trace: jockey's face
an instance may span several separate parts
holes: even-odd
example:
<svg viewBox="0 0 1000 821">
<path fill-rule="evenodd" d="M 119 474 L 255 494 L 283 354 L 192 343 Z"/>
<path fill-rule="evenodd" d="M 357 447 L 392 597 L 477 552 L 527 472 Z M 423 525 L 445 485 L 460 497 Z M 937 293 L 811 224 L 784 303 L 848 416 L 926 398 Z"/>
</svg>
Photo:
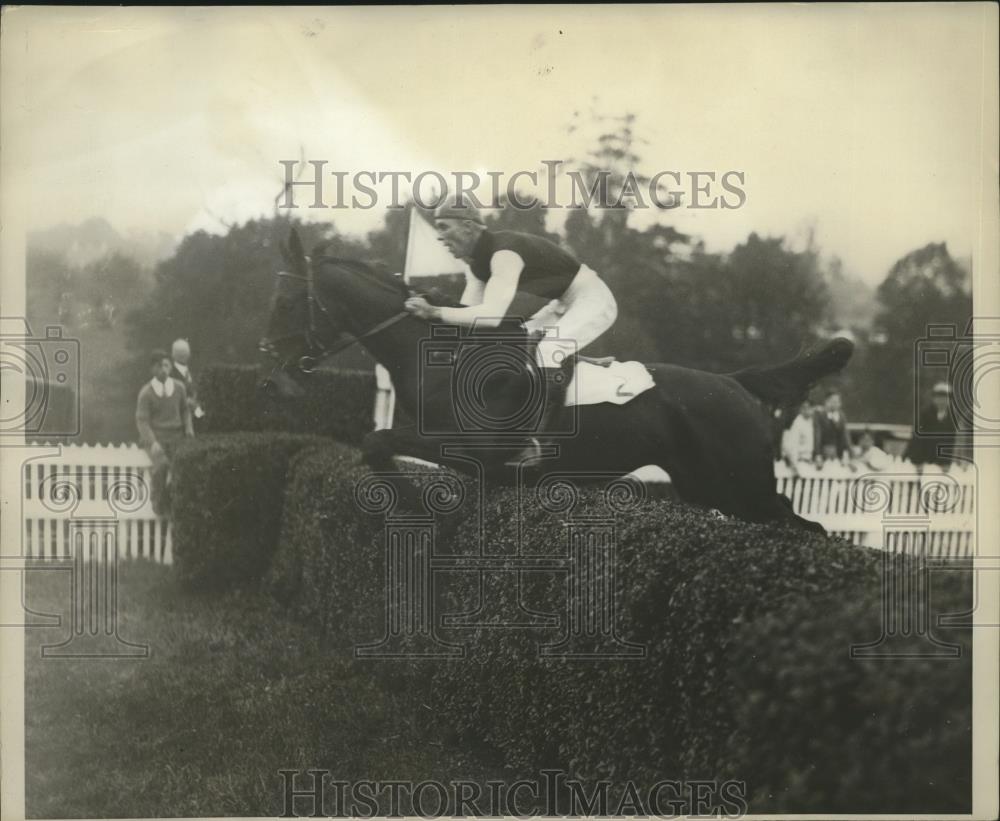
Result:
<svg viewBox="0 0 1000 821">
<path fill-rule="evenodd" d="M 472 251 L 484 228 L 471 220 L 449 219 L 436 220 L 436 228 L 439 240 L 446 245 L 453 256 L 460 259 L 471 259 Z"/>
</svg>

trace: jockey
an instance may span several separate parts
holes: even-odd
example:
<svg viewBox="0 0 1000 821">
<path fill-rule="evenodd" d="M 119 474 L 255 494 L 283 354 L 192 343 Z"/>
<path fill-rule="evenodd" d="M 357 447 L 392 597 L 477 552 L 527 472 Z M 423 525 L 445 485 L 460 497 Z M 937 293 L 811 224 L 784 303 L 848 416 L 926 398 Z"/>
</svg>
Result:
<svg viewBox="0 0 1000 821">
<path fill-rule="evenodd" d="M 566 345 L 559 340 L 572 340 L 577 351 L 594 341 L 613 324 L 617 316 L 617 304 L 612 292 L 595 271 L 579 262 L 564 249 L 544 238 L 520 232 L 488 230 L 478 209 L 460 201 L 442 204 L 435 212 L 435 226 L 440 239 L 455 257 L 467 262 L 466 287 L 460 302 L 467 307 L 455 308 L 432 306 L 423 297 L 410 297 L 405 304 L 406 309 L 424 319 L 462 326 L 496 327 L 505 317 L 517 293 L 522 292 L 548 300 L 548 304 L 525 322 L 527 331 L 544 333 L 537 349 L 538 362 L 545 377 L 545 400 L 540 431 L 546 431 L 565 400 L 561 364 L 567 352 Z M 540 444 L 532 437 L 531 445 L 517 461 L 535 461 L 541 457 Z"/>
</svg>

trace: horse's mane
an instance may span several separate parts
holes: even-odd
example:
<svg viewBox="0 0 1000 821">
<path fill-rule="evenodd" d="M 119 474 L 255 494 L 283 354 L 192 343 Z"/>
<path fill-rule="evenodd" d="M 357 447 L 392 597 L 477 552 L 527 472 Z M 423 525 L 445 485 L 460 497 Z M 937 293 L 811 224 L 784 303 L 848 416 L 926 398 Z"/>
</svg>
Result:
<svg viewBox="0 0 1000 821">
<path fill-rule="evenodd" d="M 340 257 L 325 253 L 322 244 L 313 251 L 312 262 L 315 270 L 324 265 L 336 266 L 370 278 L 390 288 L 404 299 L 409 297 L 415 293 L 402 278 L 391 274 L 381 266 L 377 266 L 355 259 Z M 462 303 L 447 294 L 439 288 L 431 288 L 429 292 L 424 295 L 432 304 L 443 307 L 462 307 Z"/>
<path fill-rule="evenodd" d="M 325 265 L 333 265 L 371 278 L 389 286 L 404 298 L 410 295 L 409 287 L 402 278 L 394 276 L 386 271 L 377 267 L 359 260 L 325 254 L 320 247 L 314 252 L 312 263 L 315 268 Z"/>
</svg>

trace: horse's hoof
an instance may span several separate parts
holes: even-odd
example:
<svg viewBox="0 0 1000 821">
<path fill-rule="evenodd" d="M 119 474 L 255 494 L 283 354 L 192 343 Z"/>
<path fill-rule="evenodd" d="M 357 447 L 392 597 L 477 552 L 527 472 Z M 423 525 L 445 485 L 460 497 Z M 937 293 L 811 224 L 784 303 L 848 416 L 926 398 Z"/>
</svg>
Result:
<svg viewBox="0 0 1000 821">
<path fill-rule="evenodd" d="M 713 508 L 708 511 L 708 517 L 716 521 L 727 522 L 731 520 L 731 517 L 723 513 L 719 509 Z"/>
</svg>

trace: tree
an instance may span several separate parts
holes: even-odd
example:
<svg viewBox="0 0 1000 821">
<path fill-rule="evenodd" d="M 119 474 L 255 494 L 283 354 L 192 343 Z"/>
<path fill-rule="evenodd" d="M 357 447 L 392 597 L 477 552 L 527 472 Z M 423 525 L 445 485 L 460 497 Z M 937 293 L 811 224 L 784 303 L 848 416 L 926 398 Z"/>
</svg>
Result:
<svg viewBox="0 0 1000 821">
<path fill-rule="evenodd" d="M 299 230 L 306 248 L 312 249 L 322 244 L 327 252 L 335 255 L 365 258 L 368 250 L 363 245 L 337 234 L 332 225 L 295 222 L 284 217 L 250 221 L 233 227 L 224 235 L 213 235 L 200 231 L 185 237 L 172 257 L 160 263 L 155 270 L 155 287 L 146 302 L 129 316 L 130 342 L 136 362 L 142 363 L 150 349 L 168 347 L 174 338 L 188 338 L 198 361 L 254 362 L 257 355 L 257 342 L 265 326 L 275 273 L 283 267 L 280 248 L 293 224 Z"/>
<path fill-rule="evenodd" d="M 954 323 L 967 323 L 972 307 L 969 273 L 952 258 L 945 243 L 930 243 L 922 248 L 911 252 L 896 262 L 876 293 L 882 309 L 876 317 L 875 328 L 885 334 L 890 341 L 908 344 L 925 335 L 929 324 Z"/>
<path fill-rule="evenodd" d="M 846 270 L 841 259 L 835 255 L 826 264 L 825 278 L 830 295 L 832 316 L 839 328 L 847 328 L 856 333 L 865 333 L 871 329 L 877 310 L 877 302 L 874 288 L 862 279 Z"/>
<path fill-rule="evenodd" d="M 945 243 L 930 243 L 907 254 L 895 263 L 876 292 L 879 309 L 873 324 L 872 342 L 863 354 L 863 362 L 855 364 L 855 373 L 863 363 L 863 377 L 858 377 L 858 393 L 873 417 L 880 420 L 909 424 L 913 422 L 915 380 L 917 376 L 914 369 L 917 342 L 926 338 L 931 325 L 950 325 L 958 337 L 964 332 L 972 316 L 973 307 L 969 272 L 951 256 Z"/>
<path fill-rule="evenodd" d="M 61 254 L 29 247 L 26 259 L 26 311 L 28 320 L 32 328 L 59 320 L 61 312 L 65 320 L 65 308 L 60 310 L 64 294 L 70 294 L 73 287 L 74 271 Z"/>
<path fill-rule="evenodd" d="M 402 272 L 404 267 L 410 219 L 415 205 L 411 201 L 401 209 L 387 209 L 384 226 L 367 234 L 370 257 L 367 261 L 374 265 L 381 266 L 393 273 Z"/>
<path fill-rule="evenodd" d="M 734 352 L 735 364 L 743 365 L 779 360 L 794 354 L 805 344 L 815 340 L 822 325 L 829 317 L 829 293 L 820 268 L 817 251 L 812 247 L 798 253 L 787 249 L 782 238 L 763 238 L 752 232 L 746 242 L 735 247 L 727 259 L 725 275 L 730 291 L 718 309 L 728 315 L 732 338 L 737 348 Z"/>
</svg>

